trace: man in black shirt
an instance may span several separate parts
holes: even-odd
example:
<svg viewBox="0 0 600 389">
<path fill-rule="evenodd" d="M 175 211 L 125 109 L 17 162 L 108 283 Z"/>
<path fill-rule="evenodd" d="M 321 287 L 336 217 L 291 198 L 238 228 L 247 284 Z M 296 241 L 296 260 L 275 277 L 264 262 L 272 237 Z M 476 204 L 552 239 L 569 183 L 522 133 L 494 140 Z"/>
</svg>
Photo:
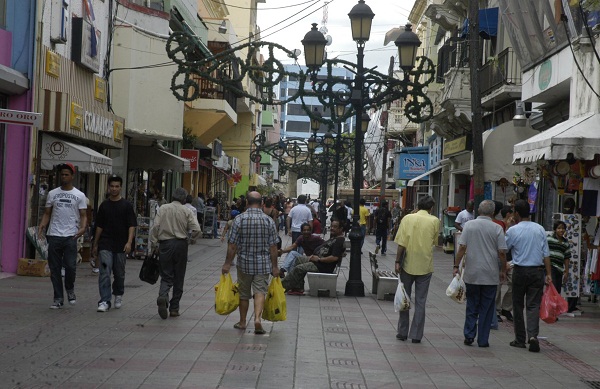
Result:
<svg viewBox="0 0 600 389">
<path fill-rule="evenodd" d="M 329 273 L 333 273 L 337 264 L 341 259 L 345 251 L 344 244 L 345 239 L 343 235 L 343 230 L 338 220 L 334 219 L 331 223 L 330 239 L 315 249 L 313 255 L 309 256 L 304 256 L 297 258 L 295 266 L 282 281 L 283 287 L 291 294 L 300 295 L 304 293 L 304 278 L 307 272 Z"/>
<path fill-rule="evenodd" d="M 122 177 L 114 176 L 108 179 L 109 193 L 109 198 L 100 205 L 96 218 L 96 229 L 93 247 L 93 254 L 95 258 L 99 258 L 99 285 L 100 299 L 97 310 L 99 312 L 107 312 L 111 306 L 111 272 L 114 276 L 112 287 L 112 292 L 115 296 L 114 304 L 115 308 L 120 308 L 122 304 L 122 297 L 124 293 L 124 286 L 126 255 L 131 252 L 137 220 L 131 203 L 121 197 Z"/>
<path fill-rule="evenodd" d="M 377 254 L 381 248 L 381 254 L 385 256 L 387 249 L 388 232 L 389 230 L 392 217 L 391 213 L 388 209 L 388 205 L 386 201 L 382 201 L 380 207 L 376 210 L 374 214 L 374 218 L 376 225 L 376 246 L 375 253 Z"/>
</svg>

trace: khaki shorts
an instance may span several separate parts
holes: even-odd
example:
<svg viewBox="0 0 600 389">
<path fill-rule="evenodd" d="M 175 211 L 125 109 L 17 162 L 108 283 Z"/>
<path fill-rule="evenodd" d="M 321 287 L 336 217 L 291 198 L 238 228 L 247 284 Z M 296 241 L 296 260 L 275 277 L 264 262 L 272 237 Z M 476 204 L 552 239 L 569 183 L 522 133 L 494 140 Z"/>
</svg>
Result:
<svg viewBox="0 0 600 389">
<path fill-rule="evenodd" d="M 240 300 L 249 300 L 255 294 L 260 293 L 266 295 L 268 287 L 269 274 L 253 275 L 249 275 L 244 273 L 237 267 L 237 273 L 238 289 L 240 296 Z M 254 293 L 251 292 L 252 289 Z"/>
</svg>

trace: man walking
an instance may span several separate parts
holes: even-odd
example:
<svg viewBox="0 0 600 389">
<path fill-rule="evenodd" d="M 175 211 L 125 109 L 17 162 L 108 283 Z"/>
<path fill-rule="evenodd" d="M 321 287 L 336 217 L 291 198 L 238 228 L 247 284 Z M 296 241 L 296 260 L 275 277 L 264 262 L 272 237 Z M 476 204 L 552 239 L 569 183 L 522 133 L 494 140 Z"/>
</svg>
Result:
<svg viewBox="0 0 600 389">
<path fill-rule="evenodd" d="M 513 313 L 515 340 L 509 343 L 512 347 L 525 348 L 528 340 L 530 352 L 540 352 L 538 337 L 539 329 L 539 314 L 544 285 L 548 285 L 552 282 L 549 249 L 544 228 L 540 225 L 531 221 L 529 212 L 530 210 L 528 202 L 524 200 L 517 200 L 514 205 L 516 225 L 509 228 L 506 233 L 506 241 L 508 250 L 512 250 L 513 273 L 512 277 L 513 289 Z M 526 310 L 527 328 L 525 328 L 524 307 Z"/>
<path fill-rule="evenodd" d="M 153 247 L 158 244 L 161 280 L 157 302 L 159 315 L 163 319 L 167 319 L 168 315 L 175 317 L 179 316 L 180 300 L 182 296 L 188 256 L 188 230 L 192 240 L 197 239 L 201 233 L 201 229 L 194 214 L 184 206 L 188 192 L 180 187 L 175 190 L 172 196 L 173 201 L 160 207 L 160 211 L 156 215 L 151 232 L 151 240 Z M 173 288 L 171 300 L 169 302 L 169 291 Z"/>
<path fill-rule="evenodd" d="M 413 284 L 415 284 L 415 309 L 409 334 L 409 311 L 401 311 L 399 315 L 398 330 L 396 338 L 403 341 L 410 337 L 413 343 L 420 343 L 423 335 L 425 318 L 425 306 L 433 270 L 433 246 L 437 244 L 440 225 L 440 220 L 430 214 L 435 204 L 435 200 L 430 196 L 424 196 L 417 204 L 418 212 L 406 215 L 403 219 L 395 239 L 398 246 L 395 269 L 405 287 L 408 296 L 411 297 Z"/>
<path fill-rule="evenodd" d="M 462 231 L 466 223 L 467 222 L 474 219 L 474 202 L 473 200 L 469 200 L 466 205 L 466 209 L 460 212 L 457 216 L 455 220 L 454 226 L 458 231 Z"/>
<path fill-rule="evenodd" d="M 390 226 L 392 217 L 391 213 L 388 209 L 388 204 L 386 201 L 382 201 L 379 208 L 374 212 L 374 217 L 376 228 L 376 246 L 375 253 L 377 254 L 381 248 L 382 255 L 385 255 L 387 251 L 387 245 L 388 233 Z"/>
<path fill-rule="evenodd" d="M 294 206 L 291 210 L 288 216 L 287 221 L 287 227 L 290 234 L 292 238 L 292 242 L 294 242 L 300 237 L 301 233 L 301 228 L 302 224 L 307 223 L 309 224 L 312 230 L 313 225 L 313 221 L 312 212 L 306 204 L 307 199 L 306 195 L 301 195 L 297 197 L 298 205 Z"/>
<path fill-rule="evenodd" d="M 472 345 L 476 336 L 478 347 L 489 347 L 489 335 L 493 318 L 496 314 L 495 309 L 495 300 L 498 283 L 506 278 L 506 259 L 505 255 L 506 243 L 502 227 L 491 220 L 494 215 L 495 205 L 493 201 L 484 200 L 479 205 L 477 218 L 466 224 L 461 235 L 458 251 L 454 265 L 454 277 L 459 271 L 459 265 L 466 252 L 463 279 L 466 284 L 466 295 L 467 299 L 464 332 L 464 345 Z M 499 271 L 498 258 L 500 258 L 502 272 Z"/>
<path fill-rule="evenodd" d="M 369 209 L 366 208 L 366 202 L 364 198 L 363 198 L 359 200 L 359 222 L 361 233 L 361 249 L 362 249 L 366 235 L 367 231 L 367 224 L 370 213 Z"/>
<path fill-rule="evenodd" d="M 247 325 L 247 315 L 250 297 L 254 297 L 254 334 L 266 334 L 261 323 L 261 318 L 268 286 L 269 274 L 277 276 L 279 272 L 277 261 L 277 228 L 272 218 L 263 213 L 261 206 L 262 200 L 260 193 L 251 191 L 247 196 L 247 203 L 248 207 L 245 212 L 239 215 L 234 219 L 229 239 L 226 259 L 222 269 L 223 274 L 228 274 L 236 253 L 238 255 L 237 274 L 240 303 L 239 307 L 240 319 L 233 327 L 237 329 L 245 329 Z"/>
<path fill-rule="evenodd" d="M 126 256 L 131 252 L 137 221 L 132 204 L 121 197 L 122 178 L 118 176 L 108 178 L 109 198 L 100 205 L 96 218 L 96 228 L 93 246 L 93 258 L 99 258 L 99 287 L 100 299 L 97 310 L 99 312 L 107 312 L 111 306 L 111 273 L 114 277 L 112 285 L 112 295 L 114 295 L 114 307 L 118 309 L 122 307 L 122 297 L 124 293 L 124 287 Z"/>
<path fill-rule="evenodd" d="M 38 229 L 38 235 L 43 236 L 47 226 L 46 237 L 49 246 L 48 251 L 48 261 L 53 289 L 54 301 L 50 308 L 59 309 L 63 307 L 64 299 L 63 283 L 61 271 L 65 267 L 64 287 L 66 290 L 69 303 L 74 306 L 76 302 L 74 287 L 76 275 L 77 247 L 77 239 L 84 235 L 87 224 L 87 203 L 86 196 L 72 185 L 76 168 L 70 163 L 65 163 L 58 167 L 61 182 L 61 186 L 50 191 L 47 197 L 44 213 Z"/>
</svg>

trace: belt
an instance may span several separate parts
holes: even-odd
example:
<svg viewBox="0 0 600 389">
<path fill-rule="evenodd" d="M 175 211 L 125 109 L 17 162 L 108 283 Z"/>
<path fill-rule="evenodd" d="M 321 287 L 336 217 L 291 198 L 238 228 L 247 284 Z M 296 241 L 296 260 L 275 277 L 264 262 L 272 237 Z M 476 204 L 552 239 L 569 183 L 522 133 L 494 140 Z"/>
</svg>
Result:
<svg viewBox="0 0 600 389">
<path fill-rule="evenodd" d="M 528 266 L 516 265 L 515 263 L 514 267 L 517 268 L 535 268 L 544 269 L 545 267 L 544 265 L 534 266 Z"/>
</svg>

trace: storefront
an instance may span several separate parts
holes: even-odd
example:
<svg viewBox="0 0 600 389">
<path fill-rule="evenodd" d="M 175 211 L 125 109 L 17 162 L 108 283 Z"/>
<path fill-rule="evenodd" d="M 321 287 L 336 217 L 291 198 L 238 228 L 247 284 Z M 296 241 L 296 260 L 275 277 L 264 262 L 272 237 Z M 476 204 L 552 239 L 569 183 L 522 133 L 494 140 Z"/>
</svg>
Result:
<svg viewBox="0 0 600 389">
<path fill-rule="evenodd" d="M 112 173 L 112 160 L 107 155 L 109 149 L 122 149 L 123 143 L 124 119 L 115 115 L 106 109 L 106 82 L 87 67 L 82 66 L 44 47 L 39 69 L 38 109 L 43 115 L 43 121 L 37 134 L 36 145 L 36 157 L 34 161 L 36 189 L 32 200 L 31 225 L 37 225 L 44 210 L 44 196 L 52 189 L 60 185 L 55 167 L 65 162 L 72 162 L 77 169 L 74 185 L 89 197 L 90 210 L 96 210 L 105 197 L 107 177 Z"/>
</svg>

